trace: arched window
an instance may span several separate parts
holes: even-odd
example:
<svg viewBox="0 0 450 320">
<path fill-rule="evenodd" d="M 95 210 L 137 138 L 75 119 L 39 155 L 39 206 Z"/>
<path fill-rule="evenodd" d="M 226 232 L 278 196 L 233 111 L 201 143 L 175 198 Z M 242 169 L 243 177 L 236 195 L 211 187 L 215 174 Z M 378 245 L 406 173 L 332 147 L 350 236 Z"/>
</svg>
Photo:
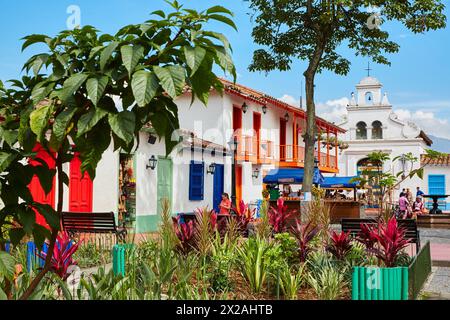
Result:
<svg viewBox="0 0 450 320">
<path fill-rule="evenodd" d="M 356 126 L 356 139 L 360 140 L 367 139 L 367 127 L 366 123 L 361 121 L 362 122 L 358 122 Z"/>
<path fill-rule="evenodd" d="M 372 139 L 383 139 L 383 133 L 382 124 L 381 122 L 377 120 L 372 123 Z"/>
<path fill-rule="evenodd" d="M 373 93 L 371 92 L 366 92 L 365 97 L 365 104 L 367 105 L 375 103 L 373 101 Z"/>
</svg>

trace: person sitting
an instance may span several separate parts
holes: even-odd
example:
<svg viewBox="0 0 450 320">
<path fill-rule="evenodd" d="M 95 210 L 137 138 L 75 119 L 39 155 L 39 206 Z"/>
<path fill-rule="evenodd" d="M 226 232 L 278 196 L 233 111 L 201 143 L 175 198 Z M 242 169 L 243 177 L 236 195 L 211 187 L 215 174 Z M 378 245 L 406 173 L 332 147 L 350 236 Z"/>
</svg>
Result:
<svg viewBox="0 0 450 320">
<path fill-rule="evenodd" d="M 425 213 L 425 209 L 424 204 L 421 197 L 417 195 L 416 200 L 412 205 L 412 215 L 415 220 L 417 217 L 417 215 L 421 215 Z"/>
<path fill-rule="evenodd" d="M 227 193 L 223 193 L 222 196 L 222 200 L 220 204 L 219 205 L 220 211 L 219 209 L 219 214 L 228 215 L 230 214 L 231 206 L 231 202 Z"/>
</svg>

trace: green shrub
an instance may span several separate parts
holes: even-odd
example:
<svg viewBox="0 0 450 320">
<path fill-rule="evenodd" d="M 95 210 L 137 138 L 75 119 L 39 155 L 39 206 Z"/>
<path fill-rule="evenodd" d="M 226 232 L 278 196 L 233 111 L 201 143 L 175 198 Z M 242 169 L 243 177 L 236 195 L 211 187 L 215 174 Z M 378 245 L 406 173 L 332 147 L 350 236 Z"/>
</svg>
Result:
<svg viewBox="0 0 450 320">
<path fill-rule="evenodd" d="M 280 245 L 281 251 L 282 256 L 289 265 L 291 266 L 298 263 L 299 259 L 298 246 L 295 238 L 288 233 L 280 233 L 275 235 L 275 239 L 276 243 Z"/>
<path fill-rule="evenodd" d="M 337 268 L 331 266 L 327 266 L 322 269 L 316 273 L 310 273 L 308 276 L 308 281 L 309 285 L 313 288 L 317 295 L 319 300 L 335 300 L 342 296 L 342 291 L 346 284 L 345 279 L 345 275 Z"/>
</svg>

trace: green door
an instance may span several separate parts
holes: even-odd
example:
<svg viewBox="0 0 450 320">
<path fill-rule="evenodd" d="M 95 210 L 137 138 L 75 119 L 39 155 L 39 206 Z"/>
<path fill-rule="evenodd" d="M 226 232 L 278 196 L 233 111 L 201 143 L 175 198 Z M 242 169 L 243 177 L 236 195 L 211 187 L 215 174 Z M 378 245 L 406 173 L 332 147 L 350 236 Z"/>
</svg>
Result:
<svg viewBox="0 0 450 320">
<path fill-rule="evenodd" d="M 173 205 L 172 201 L 173 175 L 173 167 L 172 160 L 163 157 L 159 157 L 157 166 L 158 170 L 157 175 L 157 197 L 158 201 L 157 206 L 157 210 L 158 216 L 161 216 L 161 205 L 163 199 L 168 199 L 170 203 L 170 209 Z"/>
</svg>

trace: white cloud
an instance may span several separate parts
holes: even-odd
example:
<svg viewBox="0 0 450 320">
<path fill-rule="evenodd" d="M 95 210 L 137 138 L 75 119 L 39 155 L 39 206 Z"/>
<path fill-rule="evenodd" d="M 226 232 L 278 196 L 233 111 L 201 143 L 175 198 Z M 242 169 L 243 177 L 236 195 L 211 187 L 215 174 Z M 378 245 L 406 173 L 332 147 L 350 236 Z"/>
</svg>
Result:
<svg viewBox="0 0 450 320">
<path fill-rule="evenodd" d="M 349 102 L 349 98 L 343 97 L 339 99 L 329 100 L 325 102 L 320 102 L 316 103 L 316 114 L 321 117 L 328 121 L 337 123 L 341 123 L 343 117 L 347 112 L 346 108 Z M 291 95 L 285 94 L 279 99 L 291 105 L 299 107 L 300 103 L 300 100 L 293 97 Z M 303 106 L 306 107 L 306 102 L 303 98 Z"/>
<path fill-rule="evenodd" d="M 424 131 L 429 134 L 439 137 L 450 138 L 450 124 L 448 119 L 442 118 L 438 118 L 433 112 L 427 111 L 419 110 L 412 112 L 410 110 L 402 109 L 396 109 L 395 112 L 401 120 L 414 122 L 416 124 Z"/>
</svg>

